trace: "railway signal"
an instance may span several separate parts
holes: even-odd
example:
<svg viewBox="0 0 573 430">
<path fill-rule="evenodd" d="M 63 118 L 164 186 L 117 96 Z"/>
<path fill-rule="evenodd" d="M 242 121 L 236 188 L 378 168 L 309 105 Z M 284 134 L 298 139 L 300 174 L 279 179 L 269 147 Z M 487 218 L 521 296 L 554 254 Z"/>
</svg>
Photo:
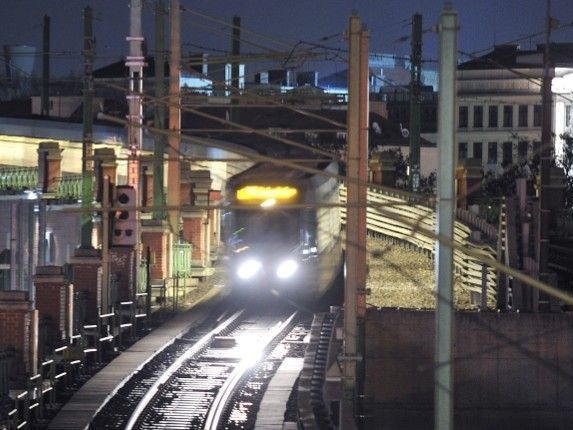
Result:
<svg viewBox="0 0 573 430">
<path fill-rule="evenodd" d="M 112 235 L 112 244 L 115 246 L 135 246 L 136 242 L 136 230 L 137 226 L 136 207 L 136 190 L 130 186 L 117 186 L 114 201 L 114 207 L 118 208 L 114 212 Z"/>
</svg>

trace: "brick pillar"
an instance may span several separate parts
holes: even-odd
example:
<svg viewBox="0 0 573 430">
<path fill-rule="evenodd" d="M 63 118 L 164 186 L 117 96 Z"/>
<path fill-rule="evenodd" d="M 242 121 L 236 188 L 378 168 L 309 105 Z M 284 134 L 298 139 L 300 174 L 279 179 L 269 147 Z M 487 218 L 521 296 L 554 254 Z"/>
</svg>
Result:
<svg viewBox="0 0 573 430">
<path fill-rule="evenodd" d="M 387 151 L 380 153 L 379 164 L 380 162 L 381 181 L 381 185 L 392 187 L 396 186 L 396 169 L 395 165 L 396 159 L 395 154 Z"/>
<path fill-rule="evenodd" d="M 33 280 L 36 290 L 36 308 L 39 313 L 40 336 L 39 347 L 41 352 L 48 353 L 65 343 L 73 333 L 73 286 L 65 275 L 61 266 L 38 266 Z"/>
<path fill-rule="evenodd" d="M 173 240 L 168 224 L 164 221 L 158 220 L 142 220 L 141 229 L 142 255 L 145 256 L 149 246 L 151 255 L 150 270 L 150 279 L 153 283 L 157 283 L 170 276 L 169 267 L 171 244 Z"/>
<path fill-rule="evenodd" d="M 94 249 L 83 249 L 77 248 L 73 257 L 70 260 L 72 267 L 74 289 L 75 293 L 75 304 L 78 308 L 79 322 L 84 323 L 88 322 L 92 323 L 96 323 L 101 303 L 101 293 L 99 281 L 101 274 L 101 251 Z"/>
<path fill-rule="evenodd" d="M 374 158 L 374 157 L 370 160 L 369 164 L 370 176 L 371 176 L 370 180 L 372 183 L 381 185 L 382 183 L 382 170 L 379 158 Z"/>
<path fill-rule="evenodd" d="M 40 142 L 37 152 L 38 152 L 38 190 L 45 194 L 53 193 L 57 192 L 61 179 L 62 174 L 61 163 L 62 159 L 61 150 L 58 142 Z"/>
<path fill-rule="evenodd" d="M 26 388 L 26 377 L 37 372 L 38 354 L 37 350 L 38 332 L 38 313 L 33 307 L 26 291 L 0 291 L 0 349 L 13 349 L 15 354 L 11 364 L 10 375 L 10 388 Z"/>
<path fill-rule="evenodd" d="M 96 201 L 101 202 L 103 195 L 103 180 L 104 176 L 108 176 L 110 179 L 110 184 L 117 184 L 117 164 L 115 152 L 114 148 L 99 148 L 94 150 L 94 173 L 95 179 Z"/>
<path fill-rule="evenodd" d="M 128 246 L 110 248 L 110 291 L 111 297 L 110 302 L 113 306 L 119 301 L 126 301 L 135 300 L 136 285 L 135 284 L 135 275 L 136 269 L 135 264 L 135 251 L 133 247 Z"/>
<path fill-rule="evenodd" d="M 479 195 L 481 192 L 482 170 L 481 160 L 472 158 L 463 160 L 460 161 L 456 170 L 457 194 L 457 208 L 467 209 L 468 204 L 471 204 L 472 197 Z"/>
<path fill-rule="evenodd" d="M 201 210 L 183 213 L 183 237 L 186 242 L 192 243 L 192 264 L 196 267 L 206 267 L 210 265 L 208 250 L 205 246 L 205 224 L 207 220 L 207 211 Z"/>
</svg>

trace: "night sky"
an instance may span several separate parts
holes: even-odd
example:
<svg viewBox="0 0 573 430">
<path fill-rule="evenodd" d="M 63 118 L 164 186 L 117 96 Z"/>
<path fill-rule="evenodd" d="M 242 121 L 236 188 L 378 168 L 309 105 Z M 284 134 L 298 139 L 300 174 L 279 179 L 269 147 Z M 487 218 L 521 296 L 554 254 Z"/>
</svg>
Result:
<svg viewBox="0 0 573 430">
<path fill-rule="evenodd" d="M 259 46 L 286 52 L 299 41 L 317 43 L 344 50 L 348 47 L 341 33 L 346 29 L 349 15 L 354 8 L 371 32 L 370 51 L 404 55 L 409 55 L 409 41 L 397 41 L 400 37 L 410 35 L 409 20 L 414 12 L 423 14 L 423 28 L 428 29 L 437 22 L 444 3 L 437 0 L 230 0 L 182 0 L 181 5 L 198 13 L 182 12 L 182 27 L 183 53 L 228 51 L 230 47 L 230 31 L 224 24 L 199 16 L 204 15 L 230 23 L 234 14 L 241 17 L 244 40 L 241 47 L 242 53 L 263 52 Z M 36 46 L 40 52 L 42 44 L 42 21 L 45 14 L 51 17 L 52 74 L 66 77 L 72 71 L 81 74 L 82 10 L 88 4 L 94 9 L 97 67 L 119 59 L 127 52 L 126 36 L 129 24 L 128 0 L 0 0 L 0 44 L 24 44 Z M 542 36 L 529 38 L 525 36 L 543 31 L 546 0 L 458 0 L 452 2 L 459 15 L 460 25 L 458 49 L 465 52 L 476 52 L 517 38 L 526 37 L 520 44 L 524 49 L 544 41 Z M 344 69 L 345 52 L 341 52 L 339 56 L 330 55 L 328 61 L 301 64 L 301 70 L 319 70 L 323 73 Z M 573 22 L 573 8 L 571 0 L 552 0 L 552 15 L 563 24 Z M 153 48 L 153 0 L 144 0 L 144 31 L 150 52 Z M 429 66 L 437 57 L 437 34 L 427 31 L 424 35 L 423 57 Z M 553 41 L 573 41 L 573 30 L 568 27 L 557 31 L 552 36 Z M 249 74 L 255 73 L 260 65 L 248 65 Z M 246 34 L 246 29 L 262 35 Z M 36 74 L 40 71 L 38 56 Z"/>
</svg>

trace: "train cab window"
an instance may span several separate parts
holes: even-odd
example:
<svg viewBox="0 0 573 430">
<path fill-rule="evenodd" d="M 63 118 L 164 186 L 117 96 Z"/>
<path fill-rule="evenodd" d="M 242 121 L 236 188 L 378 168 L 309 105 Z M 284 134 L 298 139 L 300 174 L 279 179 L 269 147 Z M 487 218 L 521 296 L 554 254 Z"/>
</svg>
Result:
<svg viewBox="0 0 573 430">
<path fill-rule="evenodd" d="M 235 219 L 233 223 L 235 239 L 248 243 L 261 243 L 270 244 L 274 243 L 287 244 L 297 243 L 299 239 L 299 230 L 297 217 L 296 213 L 288 211 L 236 211 L 235 215 Z"/>
</svg>

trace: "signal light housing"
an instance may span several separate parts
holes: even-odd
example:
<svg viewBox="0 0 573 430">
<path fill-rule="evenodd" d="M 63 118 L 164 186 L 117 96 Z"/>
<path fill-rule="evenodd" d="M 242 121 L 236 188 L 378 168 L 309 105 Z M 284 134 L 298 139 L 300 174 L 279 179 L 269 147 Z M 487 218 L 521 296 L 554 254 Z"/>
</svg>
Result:
<svg viewBox="0 0 573 430">
<path fill-rule="evenodd" d="M 136 205 L 136 190 L 130 186 L 117 186 L 114 202 L 114 206 L 118 207 L 115 212 L 112 233 L 112 245 L 117 246 L 135 246 L 137 239 L 136 234 L 137 228 Z"/>
</svg>

